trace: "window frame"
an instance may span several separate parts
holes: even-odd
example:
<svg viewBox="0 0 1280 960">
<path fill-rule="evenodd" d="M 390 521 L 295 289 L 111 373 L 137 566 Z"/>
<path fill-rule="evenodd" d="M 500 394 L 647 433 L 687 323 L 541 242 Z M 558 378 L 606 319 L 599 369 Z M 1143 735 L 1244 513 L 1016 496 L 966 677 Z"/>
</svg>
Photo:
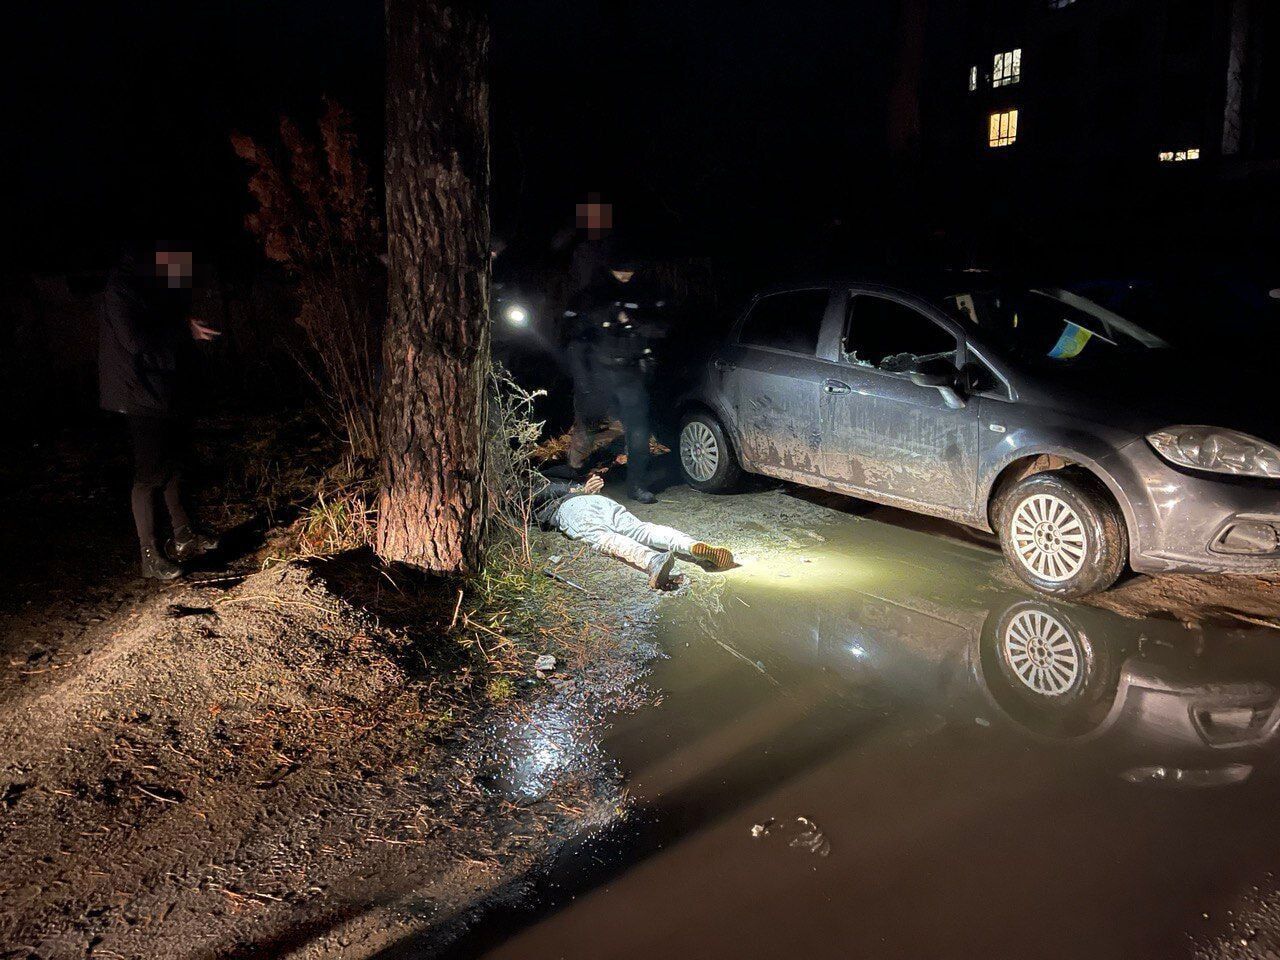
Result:
<svg viewBox="0 0 1280 960">
<path fill-rule="evenodd" d="M 1022 46 L 1008 49 L 995 52 L 992 56 L 991 89 L 999 89 L 1021 85 Z"/>
<path fill-rule="evenodd" d="M 971 395 L 1011 403 L 1017 401 L 1018 396 L 1010 380 L 997 364 L 989 359 L 982 349 L 965 337 L 968 356 L 965 366 L 976 362 L 986 369 L 1003 389 L 1003 391 L 977 390 Z"/>
<path fill-rule="evenodd" d="M 909 375 L 902 372 L 886 371 L 877 366 L 851 362 L 844 356 L 844 346 L 851 323 L 854 301 L 857 296 L 869 296 L 887 300 L 916 313 L 952 337 L 956 345 L 955 366 L 958 372 L 968 360 L 968 344 L 967 337 L 959 324 L 926 301 L 894 289 L 869 285 L 849 288 L 845 298 L 834 344 L 835 362 L 844 369 L 878 374 L 909 382 Z"/>
<path fill-rule="evenodd" d="M 740 349 L 758 350 L 783 356 L 813 359 L 823 359 L 824 333 L 827 329 L 831 315 L 833 296 L 833 290 L 830 285 L 820 284 L 812 285 L 767 290 L 756 294 L 739 317 L 732 334 L 732 344 Z M 820 293 L 825 293 L 827 300 L 818 327 L 814 350 L 808 353 L 743 340 L 743 333 L 750 318 L 762 301 L 771 297 L 803 293 Z"/>
<path fill-rule="evenodd" d="M 1004 109 L 997 108 L 988 115 L 987 138 L 987 149 L 992 150 L 1006 150 L 1017 145 L 1019 133 L 1018 126 L 1020 118 L 1020 107 L 1015 106 Z M 1001 134 L 998 120 L 1007 116 L 1009 120 L 1005 134 Z M 992 132 L 993 124 L 996 132 Z"/>
</svg>

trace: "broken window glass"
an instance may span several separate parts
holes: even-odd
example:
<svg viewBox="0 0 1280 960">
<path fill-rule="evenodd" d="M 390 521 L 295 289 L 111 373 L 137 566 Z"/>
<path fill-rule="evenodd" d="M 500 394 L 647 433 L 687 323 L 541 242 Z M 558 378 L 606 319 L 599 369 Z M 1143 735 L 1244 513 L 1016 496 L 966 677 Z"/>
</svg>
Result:
<svg viewBox="0 0 1280 960">
<path fill-rule="evenodd" d="M 842 346 L 842 356 L 845 362 L 877 368 L 886 372 L 903 373 L 925 361 L 946 358 L 954 364 L 958 344 L 951 333 L 918 311 L 897 301 L 869 294 L 858 294 L 851 299 L 847 314 Z"/>
</svg>

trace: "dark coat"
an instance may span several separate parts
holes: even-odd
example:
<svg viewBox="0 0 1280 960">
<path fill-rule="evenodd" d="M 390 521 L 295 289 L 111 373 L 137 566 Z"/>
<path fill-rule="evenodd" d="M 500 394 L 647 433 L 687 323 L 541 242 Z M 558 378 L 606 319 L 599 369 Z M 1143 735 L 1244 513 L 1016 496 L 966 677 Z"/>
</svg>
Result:
<svg viewBox="0 0 1280 960">
<path fill-rule="evenodd" d="M 100 406 L 105 410 L 133 415 L 176 416 L 179 412 L 179 351 L 187 339 L 186 320 L 178 302 L 165 291 L 135 256 L 125 256 L 112 271 L 105 287 L 99 314 L 99 341 Z"/>
<path fill-rule="evenodd" d="M 652 358 L 658 342 L 666 333 L 665 320 L 665 302 L 658 291 L 638 277 L 627 283 L 620 283 L 607 274 L 582 293 L 579 303 L 579 322 L 591 344 L 596 362 L 605 367 L 630 367 Z"/>
</svg>

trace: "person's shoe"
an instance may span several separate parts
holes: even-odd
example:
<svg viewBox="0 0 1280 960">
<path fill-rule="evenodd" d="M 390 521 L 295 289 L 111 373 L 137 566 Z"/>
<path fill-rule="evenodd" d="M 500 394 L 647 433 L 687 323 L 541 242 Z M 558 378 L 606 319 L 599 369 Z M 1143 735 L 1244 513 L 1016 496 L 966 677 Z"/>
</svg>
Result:
<svg viewBox="0 0 1280 960">
<path fill-rule="evenodd" d="M 700 541 L 693 544 L 690 551 L 695 558 L 710 561 L 716 568 L 725 569 L 733 565 L 734 561 L 731 551 L 724 547 L 716 547 Z"/>
<path fill-rule="evenodd" d="M 144 578 L 166 581 L 175 579 L 181 575 L 181 569 L 167 558 L 157 547 L 142 547 L 141 556 L 141 573 Z"/>
<path fill-rule="evenodd" d="M 652 504 L 657 502 L 657 497 L 649 490 L 642 488 L 629 489 L 628 495 L 630 499 L 642 504 Z"/>
<path fill-rule="evenodd" d="M 217 549 L 219 545 L 218 539 L 190 529 L 176 531 L 172 543 L 172 554 L 178 561 L 184 561 Z"/>
<path fill-rule="evenodd" d="M 655 555 L 648 565 L 649 583 L 651 588 L 659 590 L 668 588 L 671 583 L 671 571 L 676 558 L 673 552 L 669 551 Z"/>
</svg>

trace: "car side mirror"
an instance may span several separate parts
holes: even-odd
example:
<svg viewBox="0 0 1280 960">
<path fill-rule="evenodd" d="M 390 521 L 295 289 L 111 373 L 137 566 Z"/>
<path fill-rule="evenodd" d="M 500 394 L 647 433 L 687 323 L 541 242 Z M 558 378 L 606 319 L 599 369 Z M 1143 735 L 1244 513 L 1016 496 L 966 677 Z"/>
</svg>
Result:
<svg viewBox="0 0 1280 960">
<path fill-rule="evenodd" d="M 909 380 L 920 387 L 930 387 L 937 388 L 954 386 L 954 378 L 949 376 L 944 373 L 933 370 L 925 370 L 917 368 L 908 371 Z"/>
<path fill-rule="evenodd" d="M 912 383 L 922 387 L 934 388 L 941 394 L 947 406 L 952 409 L 963 409 L 967 404 L 965 399 L 958 390 L 959 374 L 954 365 L 947 361 L 939 359 L 935 359 L 922 364 L 913 364 L 905 371 Z"/>
</svg>

